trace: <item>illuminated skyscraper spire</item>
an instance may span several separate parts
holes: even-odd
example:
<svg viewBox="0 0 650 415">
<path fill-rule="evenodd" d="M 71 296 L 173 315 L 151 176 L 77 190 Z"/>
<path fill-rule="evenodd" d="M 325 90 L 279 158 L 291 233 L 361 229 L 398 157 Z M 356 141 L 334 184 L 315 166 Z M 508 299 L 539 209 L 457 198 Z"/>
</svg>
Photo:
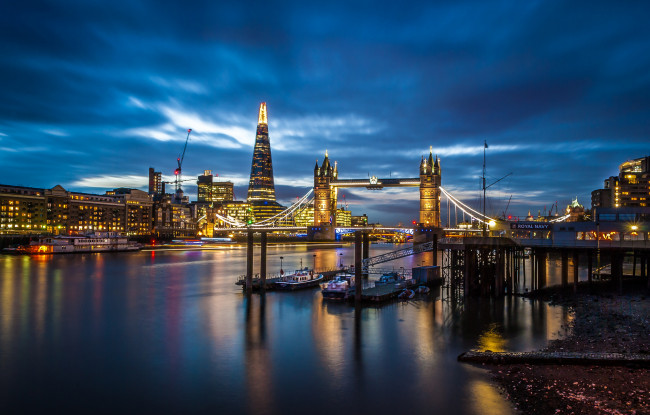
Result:
<svg viewBox="0 0 650 415">
<path fill-rule="evenodd" d="M 257 201 L 270 201 L 275 202 L 275 196 L 273 172 L 270 144 L 268 133 L 268 127 L 266 103 L 262 102 L 259 109 L 257 132 L 254 149 L 248 192 L 248 202 Z"/>
<path fill-rule="evenodd" d="M 268 124 L 267 119 L 267 114 L 266 103 L 264 102 L 263 101 L 260 105 L 259 113 L 258 118 L 258 124 Z"/>
</svg>

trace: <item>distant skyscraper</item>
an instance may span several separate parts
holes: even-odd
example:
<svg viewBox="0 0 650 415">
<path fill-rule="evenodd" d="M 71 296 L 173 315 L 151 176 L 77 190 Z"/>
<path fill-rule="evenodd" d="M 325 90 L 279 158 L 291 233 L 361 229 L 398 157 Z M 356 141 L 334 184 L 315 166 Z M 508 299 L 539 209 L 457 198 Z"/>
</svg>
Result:
<svg viewBox="0 0 650 415">
<path fill-rule="evenodd" d="M 257 134 L 254 148 L 248 193 L 248 202 L 262 201 L 275 202 L 275 194 L 273 172 L 270 143 L 268 135 L 268 128 L 266 104 L 264 101 L 260 106 L 258 118 Z"/>
<path fill-rule="evenodd" d="M 234 199 L 233 186 L 233 182 L 215 182 L 211 170 L 205 170 L 203 175 L 198 176 L 197 184 L 198 186 L 197 202 L 214 202 L 231 201 Z"/>
<path fill-rule="evenodd" d="M 153 167 L 149 167 L 149 186 L 148 191 L 149 195 L 155 196 L 159 196 L 164 194 L 165 188 L 162 178 L 161 172 L 155 172 Z"/>
</svg>

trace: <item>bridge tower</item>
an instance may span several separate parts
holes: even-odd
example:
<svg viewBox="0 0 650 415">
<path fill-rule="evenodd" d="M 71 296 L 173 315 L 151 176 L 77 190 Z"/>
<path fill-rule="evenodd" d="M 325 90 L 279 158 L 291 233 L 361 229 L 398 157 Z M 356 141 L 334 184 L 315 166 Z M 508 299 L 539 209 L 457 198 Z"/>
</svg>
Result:
<svg viewBox="0 0 650 415">
<path fill-rule="evenodd" d="M 440 195 L 441 175 L 440 160 L 436 155 L 435 160 L 430 147 L 430 154 L 426 160 L 423 156 L 420 166 L 420 223 L 426 226 L 440 227 Z"/>
<path fill-rule="evenodd" d="M 314 226 L 325 225 L 336 225 L 337 188 L 331 186 L 331 181 L 336 179 L 338 175 L 337 166 L 331 166 L 327 152 L 320 168 L 317 161 L 314 170 Z"/>
</svg>

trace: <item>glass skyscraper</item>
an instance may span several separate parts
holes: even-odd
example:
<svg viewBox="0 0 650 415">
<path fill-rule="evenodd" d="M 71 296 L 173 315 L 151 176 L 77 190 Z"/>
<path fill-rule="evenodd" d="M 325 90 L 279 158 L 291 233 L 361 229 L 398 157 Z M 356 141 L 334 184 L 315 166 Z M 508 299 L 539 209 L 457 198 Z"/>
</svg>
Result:
<svg viewBox="0 0 650 415">
<path fill-rule="evenodd" d="M 258 120 L 257 132 L 253 156 L 248 192 L 248 202 L 262 201 L 275 202 L 276 199 L 275 194 L 271 151 L 268 130 L 266 103 L 264 102 L 260 104 Z"/>
</svg>

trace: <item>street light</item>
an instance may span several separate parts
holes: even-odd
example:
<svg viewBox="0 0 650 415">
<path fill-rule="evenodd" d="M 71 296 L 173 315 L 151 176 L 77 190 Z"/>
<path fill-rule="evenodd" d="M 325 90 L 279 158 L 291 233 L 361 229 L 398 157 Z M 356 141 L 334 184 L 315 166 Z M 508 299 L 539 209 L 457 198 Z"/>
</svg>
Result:
<svg viewBox="0 0 650 415">
<path fill-rule="evenodd" d="M 342 268 L 342 257 L 343 253 L 339 253 L 340 260 L 339 267 Z"/>
</svg>

